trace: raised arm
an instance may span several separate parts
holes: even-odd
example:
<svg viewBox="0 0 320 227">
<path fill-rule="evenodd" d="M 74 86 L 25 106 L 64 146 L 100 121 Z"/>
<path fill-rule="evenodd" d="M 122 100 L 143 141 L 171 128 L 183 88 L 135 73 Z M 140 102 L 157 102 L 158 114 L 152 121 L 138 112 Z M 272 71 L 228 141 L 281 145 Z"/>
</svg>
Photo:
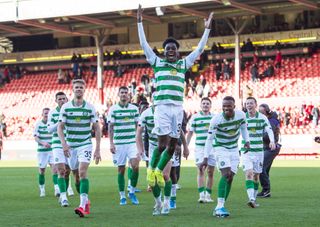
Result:
<svg viewBox="0 0 320 227">
<path fill-rule="evenodd" d="M 209 19 L 204 19 L 205 26 L 205 30 L 199 43 L 198 44 L 197 48 L 190 53 L 186 58 L 186 67 L 189 68 L 193 65 L 197 58 L 200 56 L 204 49 L 208 39 L 210 33 L 211 23 L 213 16 L 213 12 L 211 12 L 208 18 Z"/>
<path fill-rule="evenodd" d="M 153 51 L 152 49 L 147 42 L 142 22 L 142 14 L 143 10 L 140 4 L 139 3 L 139 7 L 137 11 L 137 20 L 138 24 L 137 25 L 138 29 L 138 33 L 140 44 L 143 50 L 146 57 L 147 62 L 152 65 L 154 64 L 157 56 L 156 55 Z"/>
</svg>

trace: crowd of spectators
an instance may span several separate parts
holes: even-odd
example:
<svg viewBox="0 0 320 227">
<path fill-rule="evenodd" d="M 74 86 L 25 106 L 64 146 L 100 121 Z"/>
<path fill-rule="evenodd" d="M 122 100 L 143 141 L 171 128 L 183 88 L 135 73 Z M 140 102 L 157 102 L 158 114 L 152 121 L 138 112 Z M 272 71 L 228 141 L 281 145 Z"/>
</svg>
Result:
<svg viewBox="0 0 320 227">
<path fill-rule="evenodd" d="M 8 66 L 8 65 L 1 68 L 0 69 L 0 88 L 6 84 L 11 82 L 13 80 L 22 78 L 27 72 L 26 70 L 21 68 L 20 66 L 16 65 Z"/>
</svg>

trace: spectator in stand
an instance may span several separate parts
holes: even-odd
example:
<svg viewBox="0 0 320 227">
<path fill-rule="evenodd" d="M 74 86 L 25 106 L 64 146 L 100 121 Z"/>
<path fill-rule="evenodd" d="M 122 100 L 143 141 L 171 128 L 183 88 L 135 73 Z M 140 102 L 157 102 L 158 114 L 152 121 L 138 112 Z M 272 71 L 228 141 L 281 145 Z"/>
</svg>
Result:
<svg viewBox="0 0 320 227">
<path fill-rule="evenodd" d="M 198 61 L 194 61 L 196 62 L 192 65 L 191 70 L 193 79 L 194 78 L 197 76 L 198 76 L 199 70 L 200 65 Z"/>
<path fill-rule="evenodd" d="M 136 91 L 137 89 L 137 91 L 132 100 L 132 103 L 134 103 L 138 105 L 140 105 L 140 103 L 144 101 L 147 102 L 147 99 L 145 95 L 144 96 L 144 91 L 143 87 L 139 86 L 140 87 L 137 87 Z"/>
<path fill-rule="evenodd" d="M 217 61 L 216 65 L 215 63 L 215 68 L 216 80 L 220 80 L 221 75 L 222 73 L 221 74 L 222 68 L 222 66 L 220 61 Z"/>
<path fill-rule="evenodd" d="M 200 81 L 197 83 L 196 90 L 196 92 L 199 97 L 202 98 L 203 94 L 204 87 L 203 86 Z"/>
<path fill-rule="evenodd" d="M 204 88 L 206 84 L 206 78 L 202 75 L 200 75 L 200 83 L 201 83 Z"/>
<path fill-rule="evenodd" d="M 60 68 L 58 71 L 58 84 L 64 84 L 66 81 L 65 75 L 62 69 Z"/>
<path fill-rule="evenodd" d="M 218 47 L 214 41 L 211 48 L 211 54 L 217 54 L 218 52 Z"/>
<path fill-rule="evenodd" d="M 258 68 L 257 64 L 253 64 L 250 70 L 250 71 L 252 82 L 257 82 L 259 78 Z"/>
<path fill-rule="evenodd" d="M 196 88 L 196 84 L 195 80 L 194 80 L 191 78 L 190 77 L 188 83 L 189 81 L 189 86 L 190 86 L 193 92 L 194 92 Z"/>
<path fill-rule="evenodd" d="M 249 39 L 251 38 L 248 38 L 246 44 L 246 51 L 250 51 L 250 52 L 255 50 L 255 49 L 251 40 Z"/>
<path fill-rule="evenodd" d="M 78 54 L 77 61 L 79 65 L 78 74 L 78 79 L 82 79 L 83 75 L 83 70 L 84 64 L 83 66 L 84 62 L 83 64 L 83 59 L 81 55 L 82 54 Z"/>
<path fill-rule="evenodd" d="M 9 73 L 10 75 L 9 67 L 7 66 L 5 66 L 5 68 L 3 72 L 5 82 L 8 83 L 10 83 L 11 80 L 10 77 Z"/>
<path fill-rule="evenodd" d="M 203 93 L 203 97 L 210 97 L 211 93 L 211 88 L 209 84 L 210 83 L 206 83 L 205 87 L 204 85 Z"/>
<path fill-rule="evenodd" d="M 73 55 L 71 59 L 72 65 L 72 69 L 73 75 L 74 77 L 78 76 L 79 64 L 77 55 L 74 53 L 73 54 Z"/>
<path fill-rule="evenodd" d="M 15 77 L 16 79 L 20 79 L 21 77 L 21 70 L 19 66 L 17 65 L 15 68 L 15 72 L 16 76 Z"/>
<path fill-rule="evenodd" d="M 267 63 L 267 67 L 265 71 L 264 71 L 262 76 L 265 77 L 270 77 L 274 76 L 274 67 L 272 63 L 272 61 L 270 58 Z"/>
<path fill-rule="evenodd" d="M 225 58 L 224 60 L 224 64 L 223 68 L 224 80 L 229 80 L 230 78 L 231 71 L 230 64 Z"/>
<path fill-rule="evenodd" d="M 281 68 L 282 59 L 282 55 L 280 50 L 277 50 L 276 53 L 275 62 L 275 66 L 277 69 Z"/>
<path fill-rule="evenodd" d="M 287 107 L 285 109 L 284 119 L 286 128 L 287 127 L 288 127 L 290 123 L 291 119 L 291 114 L 290 109 L 291 108 Z"/>
<path fill-rule="evenodd" d="M 256 50 L 253 55 L 253 63 L 257 65 L 259 64 L 259 59 L 258 55 L 259 55 L 257 50 Z"/>
<path fill-rule="evenodd" d="M 136 80 L 133 78 L 130 85 L 129 84 L 129 88 L 132 88 L 130 90 L 132 95 L 134 96 L 136 92 L 137 84 Z"/>
<path fill-rule="evenodd" d="M 143 74 L 145 75 L 142 75 L 141 79 L 141 83 L 144 87 L 144 89 L 147 95 L 149 96 L 151 92 L 151 88 L 149 87 L 150 81 L 149 76 L 147 74 Z"/>
<path fill-rule="evenodd" d="M 123 73 L 123 69 L 119 61 L 117 61 L 116 66 L 116 72 L 115 73 L 116 77 L 120 77 L 118 78 L 122 77 Z"/>
<path fill-rule="evenodd" d="M 312 110 L 312 122 L 314 126 L 315 127 L 319 126 L 318 125 L 320 113 L 319 108 L 315 105 Z"/>
<path fill-rule="evenodd" d="M 281 43 L 277 40 L 275 44 L 275 48 L 278 50 L 282 49 L 281 48 Z"/>
<path fill-rule="evenodd" d="M 246 47 L 246 43 L 244 40 L 241 47 L 241 52 L 246 52 L 247 51 Z"/>
<path fill-rule="evenodd" d="M 219 54 L 223 54 L 225 52 L 224 47 L 221 46 L 221 43 L 218 42 L 218 52 Z"/>
<path fill-rule="evenodd" d="M 113 58 L 114 60 L 118 60 L 122 59 L 122 54 L 120 50 L 118 49 L 116 49 L 113 54 Z"/>
</svg>

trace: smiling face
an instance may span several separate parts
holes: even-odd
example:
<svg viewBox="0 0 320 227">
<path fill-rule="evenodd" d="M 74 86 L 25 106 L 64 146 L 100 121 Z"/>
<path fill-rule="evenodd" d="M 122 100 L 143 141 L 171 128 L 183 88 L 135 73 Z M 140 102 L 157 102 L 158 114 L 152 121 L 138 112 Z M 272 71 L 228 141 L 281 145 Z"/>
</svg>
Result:
<svg viewBox="0 0 320 227">
<path fill-rule="evenodd" d="M 49 109 L 45 108 L 44 110 L 43 108 L 42 115 L 42 120 L 45 122 L 47 122 L 48 118 Z"/>
<path fill-rule="evenodd" d="M 234 101 L 230 100 L 223 100 L 222 107 L 222 109 L 226 117 L 227 116 L 229 118 L 233 117 L 234 115 L 235 104 Z"/>
<path fill-rule="evenodd" d="M 171 42 L 169 43 L 167 43 L 165 47 L 164 54 L 168 62 L 176 62 L 178 60 L 179 52 L 178 54 L 178 49 L 175 43 Z"/>
<path fill-rule="evenodd" d="M 254 99 L 247 99 L 245 103 L 246 109 L 247 109 L 249 113 L 254 113 L 256 109 L 257 105 L 257 104 Z"/>
</svg>

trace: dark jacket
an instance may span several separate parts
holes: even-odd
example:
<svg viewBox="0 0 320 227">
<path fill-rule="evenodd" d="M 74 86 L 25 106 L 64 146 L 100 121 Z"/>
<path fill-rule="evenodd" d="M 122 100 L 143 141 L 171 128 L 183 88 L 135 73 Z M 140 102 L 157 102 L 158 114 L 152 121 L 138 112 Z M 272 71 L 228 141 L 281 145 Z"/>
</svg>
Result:
<svg viewBox="0 0 320 227">
<path fill-rule="evenodd" d="M 276 144 L 279 142 L 280 130 L 280 122 L 279 122 L 277 113 L 273 112 L 272 112 L 267 116 L 271 127 L 274 134 L 274 140 Z M 270 141 L 267 133 L 265 131 L 263 138 L 263 144 L 264 148 L 268 148 L 269 146 Z"/>
</svg>

